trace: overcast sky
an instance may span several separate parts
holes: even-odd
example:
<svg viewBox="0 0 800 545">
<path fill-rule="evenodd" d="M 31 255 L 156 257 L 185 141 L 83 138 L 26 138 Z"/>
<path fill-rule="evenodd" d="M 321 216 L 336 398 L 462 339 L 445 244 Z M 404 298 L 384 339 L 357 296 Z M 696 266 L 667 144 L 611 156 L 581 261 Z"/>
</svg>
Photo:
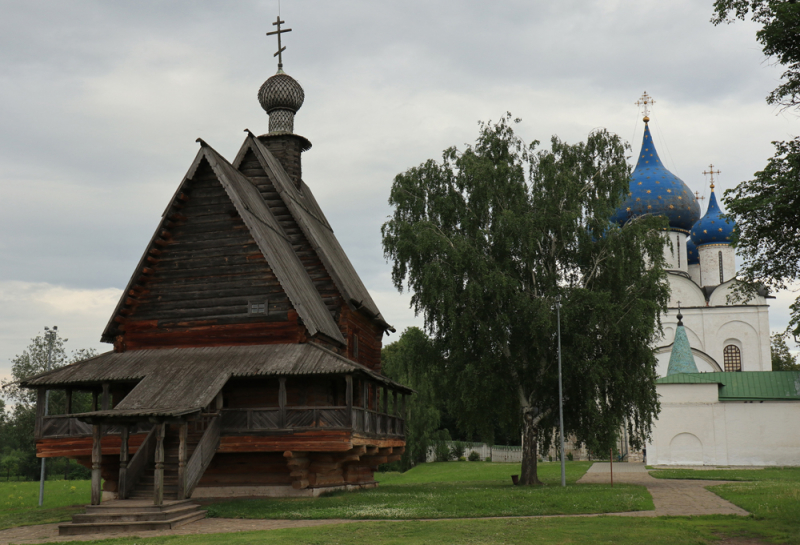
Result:
<svg viewBox="0 0 800 545">
<path fill-rule="evenodd" d="M 389 267 L 382 255 L 379 228 L 391 211 L 386 203 L 393 176 L 429 158 L 439 158 L 444 147 L 475 141 L 478 120 L 495 120 L 508 111 L 524 120 L 518 130 L 525 139 L 547 141 L 553 133 L 570 142 L 582 140 L 593 128 L 606 127 L 639 148 L 643 126 L 635 102 L 645 90 L 657 100 L 651 116 L 656 145 L 667 166 L 694 190 L 709 194 L 702 171 L 711 163 L 721 170 L 718 192 L 751 177 L 773 153 L 770 141 L 787 139 L 797 133 L 798 119 L 767 106 L 763 98 L 777 85 L 781 70 L 766 62 L 754 37 L 757 28 L 748 22 L 716 27 L 709 22 L 712 0 L 494 1 L 361 1 L 283 0 L 281 14 L 293 31 L 285 36 L 284 69 L 305 87 L 306 101 L 296 118 L 295 131 L 310 139 L 314 147 L 303 156 L 303 172 L 341 242 L 388 321 L 401 329 L 420 322 L 391 284 Z M 11 361 L 45 325 L 58 325 L 70 348 L 110 349 L 98 339 L 170 196 L 195 157 L 200 136 L 232 161 L 248 129 L 266 133 L 269 121 L 255 98 L 260 84 L 276 70 L 274 37 L 265 37 L 277 15 L 278 1 L 0 1 L 0 374 L 7 377 Z M 772 330 L 786 328 L 791 292 L 771 302 Z"/>
</svg>

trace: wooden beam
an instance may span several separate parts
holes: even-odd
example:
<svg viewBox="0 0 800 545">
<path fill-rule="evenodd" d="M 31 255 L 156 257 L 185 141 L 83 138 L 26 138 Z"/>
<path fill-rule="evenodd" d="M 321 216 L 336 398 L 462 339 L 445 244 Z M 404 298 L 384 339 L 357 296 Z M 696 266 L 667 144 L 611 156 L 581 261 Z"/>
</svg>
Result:
<svg viewBox="0 0 800 545">
<path fill-rule="evenodd" d="M 164 449 L 164 440 L 166 425 L 164 422 L 157 424 L 156 434 L 155 465 L 154 478 L 154 505 L 159 506 L 163 504 L 164 486 L 164 460 L 165 456 Z"/>
<path fill-rule="evenodd" d="M 110 403 L 111 405 L 110 392 L 110 383 L 107 382 L 102 384 L 102 410 L 106 411 L 111 408 Z"/>
<path fill-rule="evenodd" d="M 92 412 L 98 411 L 97 410 L 98 404 L 98 393 L 95 389 L 92 392 Z"/>
<path fill-rule="evenodd" d="M 119 499 L 127 499 L 129 492 L 127 489 L 127 468 L 129 457 L 129 425 L 123 423 L 121 431 L 120 458 L 118 488 Z"/>
<path fill-rule="evenodd" d="M 179 439 L 178 462 L 178 488 L 177 499 L 180 500 L 185 499 L 186 491 L 186 473 L 187 451 L 188 421 L 181 421 L 179 429 Z"/>
<path fill-rule="evenodd" d="M 346 382 L 346 397 L 347 417 L 346 421 L 348 426 L 352 428 L 353 424 L 353 379 L 352 375 L 347 374 L 345 378 Z"/>
<path fill-rule="evenodd" d="M 92 426 L 93 437 L 91 461 L 91 505 L 99 505 L 102 499 L 101 484 L 102 479 L 101 472 L 101 462 L 102 458 L 101 441 L 102 434 L 100 425 L 96 424 Z"/>
<path fill-rule="evenodd" d="M 278 400 L 279 404 L 279 425 L 281 429 L 286 428 L 286 403 L 287 399 L 286 384 L 286 377 L 279 377 L 279 396 Z"/>
<path fill-rule="evenodd" d="M 67 388 L 69 389 L 66 389 L 66 409 L 65 414 L 72 414 L 72 389 Z"/>
</svg>

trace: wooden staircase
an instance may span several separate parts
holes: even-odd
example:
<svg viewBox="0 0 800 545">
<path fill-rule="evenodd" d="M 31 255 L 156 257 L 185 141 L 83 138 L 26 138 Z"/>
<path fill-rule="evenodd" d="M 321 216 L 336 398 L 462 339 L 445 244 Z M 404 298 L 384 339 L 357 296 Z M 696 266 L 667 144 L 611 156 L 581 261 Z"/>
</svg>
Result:
<svg viewBox="0 0 800 545">
<path fill-rule="evenodd" d="M 178 489 L 178 464 L 179 434 L 177 426 L 169 426 L 164 437 L 164 452 L 165 456 L 164 469 L 164 500 L 175 500 L 182 499 L 177 497 Z M 146 467 L 134 488 L 127 497 L 132 500 L 153 500 L 154 494 L 155 465 L 152 460 Z M 187 461 L 191 456 L 205 431 L 190 428 L 187 434 Z"/>
<path fill-rule="evenodd" d="M 206 517 L 206 511 L 200 509 L 199 505 L 187 500 L 165 500 L 161 506 L 154 506 L 151 498 L 143 499 L 115 500 L 95 506 L 87 506 L 86 513 L 73 515 L 72 522 L 59 525 L 59 535 L 99 534 L 104 533 L 124 533 L 140 531 L 165 530 L 172 529 Z"/>
</svg>

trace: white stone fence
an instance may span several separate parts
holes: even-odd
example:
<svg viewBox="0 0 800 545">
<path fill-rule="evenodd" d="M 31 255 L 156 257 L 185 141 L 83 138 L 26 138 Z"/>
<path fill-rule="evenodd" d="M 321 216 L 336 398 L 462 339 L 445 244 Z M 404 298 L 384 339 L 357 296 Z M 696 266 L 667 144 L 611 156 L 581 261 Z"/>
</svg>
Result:
<svg viewBox="0 0 800 545">
<path fill-rule="evenodd" d="M 484 443 L 461 443 L 461 444 L 464 448 L 464 456 L 468 459 L 471 453 L 476 452 L 479 456 L 481 461 L 485 461 L 488 457 L 493 462 L 513 462 L 520 463 L 522 460 L 522 446 L 503 446 L 499 445 L 491 446 Z M 431 462 L 435 461 L 435 447 L 430 447 L 427 456 L 426 461 Z M 448 448 L 451 449 L 455 446 L 456 442 L 447 442 Z"/>
</svg>

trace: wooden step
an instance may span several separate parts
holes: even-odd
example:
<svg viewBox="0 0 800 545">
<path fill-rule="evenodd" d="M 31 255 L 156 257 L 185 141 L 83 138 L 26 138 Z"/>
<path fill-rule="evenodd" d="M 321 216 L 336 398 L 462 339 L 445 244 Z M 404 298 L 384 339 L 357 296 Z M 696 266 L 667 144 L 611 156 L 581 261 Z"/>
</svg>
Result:
<svg viewBox="0 0 800 545">
<path fill-rule="evenodd" d="M 72 523 L 95 523 L 118 522 L 157 521 L 162 521 L 171 520 L 187 514 L 197 512 L 199 508 L 198 504 L 188 503 L 182 503 L 182 504 L 158 511 L 122 509 L 112 510 L 110 509 L 105 512 L 97 513 L 96 512 L 72 515 Z"/>
<path fill-rule="evenodd" d="M 153 505 L 152 501 L 130 500 L 111 500 L 98 505 L 86 505 L 86 512 L 91 513 L 102 514 L 111 511 L 116 512 L 122 510 L 132 510 L 141 512 L 145 511 L 150 512 L 160 512 L 164 510 L 176 508 L 188 504 L 193 504 L 192 500 L 188 499 L 176 500 L 165 501 L 163 505 L 159 506 Z"/>
<path fill-rule="evenodd" d="M 173 529 L 206 517 L 206 510 L 198 510 L 175 517 L 169 520 L 121 521 L 117 522 L 69 523 L 59 525 L 59 535 L 73 535 L 103 533 L 135 532 Z"/>
</svg>

